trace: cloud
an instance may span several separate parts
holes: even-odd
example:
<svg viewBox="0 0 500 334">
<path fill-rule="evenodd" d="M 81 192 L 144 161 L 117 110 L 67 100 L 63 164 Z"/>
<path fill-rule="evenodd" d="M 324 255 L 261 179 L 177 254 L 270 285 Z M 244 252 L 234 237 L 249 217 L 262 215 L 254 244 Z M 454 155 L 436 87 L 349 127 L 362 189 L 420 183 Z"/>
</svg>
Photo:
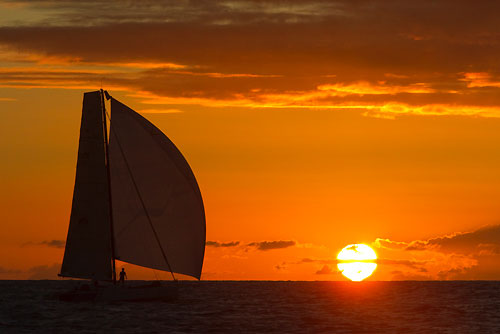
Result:
<svg viewBox="0 0 500 334">
<path fill-rule="evenodd" d="M 495 52 L 498 47 L 495 17 L 479 8 L 472 9 L 482 18 L 465 27 L 457 23 L 463 15 L 471 16 L 470 8 L 447 0 L 437 4 L 422 3 L 409 6 L 406 2 L 360 3 L 353 5 L 351 0 L 326 2 L 322 1 L 269 1 L 265 5 L 251 1 L 239 1 L 210 4 L 206 1 L 172 2 L 160 2 L 154 5 L 147 1 L 142 5 L 95 1 L 83 4 L 75 1 L 54 2 L 42 1 L 28 2 L 39 14 L 51 10 L 55 16 L 38 24 L 4 26 L 3 30 L 13 38 L 3 36 L 3 40 L 18 46 L 28 46 L 53 53 L 101 53 L 104 58 L 116 47 L 116 58 L 144 56 L 149 58 L 168 57 L 191 60 L 195 56 L 193 50 L 200 47 L 205 51 L 196 56 L 198 65 L 205 56 L 208 62 L 216 61 L 216 52 L 222 62 L 236 53 L 247 56 L 239 65 L 248 65 L 259 59 L 255 66 L 266 65 L 262 60 L 266 59 L 273 65 L 281 61 L 288 65 L 292 61 L 304 65 L 293 70 L 314 73 L 323 65 L 327 65 L 326 69 L 335 69 L 340 63 L 348 65 L 358 76 L 364 69 L 375 65 L 386 72 L 406 76 L 412 67 L 415 74 L 429 69 L 431 73 L 451 67 L 465 69 L 467 64 L 484 62 L 484 68 L 494 68 L 486 64 L 495 62 L 485 51 Z M 78 37 L 66 40 L 58 46 L 53 41 L 60 34 Z M 69 24 L 57 26 L 46 23 L 65 21 Z M 42 43 L 36 40 L 41 34 L 48 38 Z M 280 57 L 268 57 L 271 50 Z M 456 53 L 457 46 L 463 49 L 463 53 Z M 92 45 L 92 40 L 96 47 L 83 51 Z M 336 70 L 325 74 L 338 74 Z M 228 65 L 235 65 L 234 59 Z M 342 34 L 335 33 L 341 28 Z M 416 42 L 415 35 L 421 36 Z M 21 33 L 30 29 L 30 33 Z"/>
<path fill-rule="evenodd" d="M 143 109 L 137 110 L 138 113 L 143 114 L 160 114 L 181 113 L 184 111 L 177 109 L 173 109 L 170 108 L 166 109 Z"/>
<path fill-rule="evenodd" d="M 476 87 L 500 87 L 500 80 L 496 79 L 495 81 L 492 75 L 492 74 L 485 72 L 472 72 L 470 73 L 464 73 L 464 78 L 459 80 L 461 80 L 467 82 L 467 87 L 473 88 Z"/>
<path fill-rule="evenodd" d="M 381 106 L 372 106 L 365 114 L 365 116 L 385 116 L 385 118 L 394 118 L 400 115 L 440 116 L 466 116 L 483 117 L 500 118 L 500 107 L 490 106 L 457 105 L 435 104 L 430 104 L 418 106 L 391 102 Z"/>
<path fill-rule="evenodd" d="M 330 266 L 326 265 L 324 265 L 320 270 L 316 271 L 316 274 L 321 275 L 326 275 L 335 273 L 331 268 Z"/>
<path fill-rule="evenodd" d="M 467 232 L 457 232 L 449 235 L 423 240 L 415 240 L 408 242 L 395 241 L 388 239 L 378 238 L 371 244 L 378 248 L 392 250 L 421 251 L 428 250 L 446 252 L 476 252 L 482 249 L 496 250 L 500 245 L 500 225 L 489 225 L 473 231 Z"/>
<path fill-rule="evenodd" d="M 23 247 L 25 246 L 29 246 L 40 245 L 55 248 L 64 248 L 65 246 L 65 241 L 63 240 L 59 240 L 53 239 L 55 240 L 46 240 L 39 242 L 28 242 L 22 245 Z"/>
<path fill-rule="evenodd" d="M 500 246 L 500 225 L 490 225 L 471 232 L 459 232 L 446 236 L 424 240 L 418 240 L 410 242 L 406 248 L 409 251 L 415 251 L 433 249 L 438 249 L 443 252 L 462 252 L 460 253 L 469 252 L 475 252 L 486 247 L 493 248 Z"/>
<path fill-rule="evenodd" d="M 281 265 L 280 266 L 279 264 L 274 267 L 274 268 L 279 271 L 282 271 L 287 269 L 287 266 L 283 264 Z"/>
<path fill-rule="evenodd" d="M 388 259 L 380 258 L 376 260 L 377 264 L 382 265 L 400 266 L 404 266 L 409 268 L 414 269 L 420 272 L 427 272 L 427 269 L 425 269 L 425 265 L 429 262 L 428 261 L 406 260 L 402 260 Z"/>
<path fill-rule="evenodd" d="M 226 243 L 217 241 L 206 241 L 206 246 L 217 247 L 234 247 L 239 245 L 240 243 L 239 241 L 227 242 Z"/>
<path fill-rule="evenodd" d="M 217 241 L 206 241 L 206 246 L 210 247 L 221 248 L 228 248 L 241 246 L 245 248 L 251 247 L 257 250 L 264 251 L 272 250 L 277 249 L 282 249 L 290 247 L 297 245 L 297 242 L 290 240 L 291 241 L 281 240 L 275 241 L 259 241 L 249 243 L 243 246 L 240 241 L 223 242 Z"/>
<path fill-rule="evenodd" d="M 390 259 L 379 261 L 379 270 L 384 270 L 392 272 L 391 280 L 431 280 L 470 279 L 485 279 L 485 277 L 481 277 L 477 275 L 478 269 L 481 265 L 481 261 L 473 256 L 461 254 L 448 254 L 436 252 L 430 252 L 425 255 L 426 260 L 408 260 L 398 259 L 396 260 Z"/>
<path fill-rule="evenodd" d="M 372 246 L 379 248 L 392 249 L 403 249 L 407 247 L 409 243 L 403 242 L 393 241 L 393 240 L 381 238 L 377 238 L 372 244 Z"/>
<path fill-rule="evenodd" d="M 325 84 L 317 87 L 318 90 L 327 92 L 332 96 L 362 95 L 393 95 L 403 93 L 422 94 L 435 92 L 435 90 L 429 87 L 424 83 L 416 83 L 405 86 L 395 85 L 390 85 L 385 82 L 381 82 L 376 85 L 366 81 L 360 81 L 349 84 L 342 83 L 330 84 Z"/>
<path fill-rule="evenodd" d="M 286 241 L 280 240 L 278 241 L 271 241 L 253 242 L 248 244 L 248 246 L 256 247 L 256 249 L 263 251 L 265 251 L 277 249 L 281 249 L 291 247 L 296 245 L 296 241 Z"/>
<path fill-rule="evenodd" d="M 477 245 L 477 247 L 479 250 L 479 254 L 482 255 L 500 255 L 500 245 L 497 243 L 481 243 Z"/>
<path fill-rule="evenodd" d="M 64 248 L 65 246 L 65 241 L 63 240 L 51 240 L 49 241 L 44 241 L 40 242 L 41 245 L 45 245 L 49 247 L 60 248 Z"/>
<path fill-rule="evenodd" d="M 470 232 L 457 232 L 444 236 L 422 240 L 415 240 L 407 242 L 395 241 L 388 239 L 377 239 L 371 244 L 378 249 L 382 255 L 378 261 L 382 268 L 391 268 L 395 273 L 393 279 L 491 279 L 496 277 L 496 269 L 491 265 L 500 261 L 500 225 L 489 225 Z"/>
<path fill-rule="evenodd" d="M 21 6 L 28 10 L 37 12 L 38 16 L 25 18 L 25 22 L 21 22 L 5 14 L 5 23 L 29 25 L 35 24 L 56 26 L 81 25 L 89 26 L 133 22 L 141 23 L 180 22 L 203 22 L 208 25 L 246 24 L 269 21 L 285 23 L 289 21 L 309 21 L 326 16 L 342 14 L 341 4 L 322 1 L 271 1 L 267 2 L 243 1 L 228 1 L 215 2 L 196 0 L 184 2 L 164 0 L 157 1 L 123 2 L 96 0 L 83 3 L 79 1 L 60 1 L 56 3 L 46 0 L 25 1 L 21 0 L 10 1 L 6 0 L 1 5 L 6 13 L 14 14 L 19 13 L 17 9 Z"/>
<path fill-rule="evenodd" d="M 303 258 L 298 262 L 296 262 L 296 264 L 305 263 L 310 263 L 329 264 L 336 264 L 338 260 L 334 259 L 335 260 L 329 259 L 319 259 L 307 258 Z"/>
<path fill-rule="evenodd" d="M 297 261 L 286 261 L 282 263 L 282 266 L 294 265 L 309 264 L 336 264 L 339 262 L 335 259 L 323 259 L 307 258 L 303 258 Z"/>
<path fill-rule="evenodd" d="M 162 112 L 174 110 L 183 104 L 219 107 L 349 109 L 367 116 L 391 119 L 403 115 L 429 116 L 500 117 L 500 76 L 494 55 L 500 53 L 500 29 L 493 14 L 500 4 L 489 4 L 488 10 L 481 6 L 471 7 L 464 1 L 418 2 L 409 6 L 407 2 L 387 1 L 374 3 L 343 0 L 331 1 L 251 1 L 211 2 L 196 0 L 185 2 L 172 1 L 116 2 L 97 0 L 89 2 L 36 0 L 3 2 L 4 15 L 10 18 L 0 29 L 0 81 L 2 87 L 30 88 L 45 87 L 64 89 L 94 89 L 104 82 L 106 89 L 131 91 L 146 104 L 165 105 L 157 108 L 143 108 L 144 112 Z M 462 26 L 463 17 L 471 18 L 470 24 Z M 22 20 L 15 17 L 24 10 L 25 14 Z"/>
</svg>

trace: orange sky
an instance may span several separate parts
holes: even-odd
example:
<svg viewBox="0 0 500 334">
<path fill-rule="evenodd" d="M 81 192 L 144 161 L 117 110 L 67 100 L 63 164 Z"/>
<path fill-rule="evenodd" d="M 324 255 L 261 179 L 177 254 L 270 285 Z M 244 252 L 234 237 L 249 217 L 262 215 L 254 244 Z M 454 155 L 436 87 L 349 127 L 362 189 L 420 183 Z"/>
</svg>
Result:
<svg viewBox="0 0 500 334">
<path fill-rule="evenodd" d="M 60 2 L 40 1 L 0 1 L 0 152 L 3 157 L 0 172 L 0 278 L 54 278 L 61 263 L 70 214 L 83 92 L 103 88 L 160 127 L 184 154 L 197 177 L 206 207 L 208 241 L 202 279 L 344 280 L 336 270 L 335 256 L 347 243 L 370 243 L 379 256 L 379 267 L 370 280 L 425 279 L 500 279 L 500 130 L 500 28 L 497 23 L 498 4 L 486 2 L 472 6 L 466 1 L 415 2 L 411 1 L 255 1 L 191 2 L 147 1 L 124 6 L 121 2 L 95 1 L 85 4 L 69 0 Z M 132 278 L 169 278 L 166 274 L 125 265 Z"/>
</svg>

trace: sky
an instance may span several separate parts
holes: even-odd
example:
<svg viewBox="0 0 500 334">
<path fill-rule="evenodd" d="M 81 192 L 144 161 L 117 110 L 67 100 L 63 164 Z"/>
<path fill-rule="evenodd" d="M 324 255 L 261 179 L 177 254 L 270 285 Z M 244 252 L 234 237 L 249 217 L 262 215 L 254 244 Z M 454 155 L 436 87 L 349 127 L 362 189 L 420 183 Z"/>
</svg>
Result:
<svg viewBox="0 0 500 334">
<path fill-rule="evenodd" d="M 367 243 L 378 253 L 378 267 L 370 280 L 421 280 L 500 279 L 500 65 L 500 29 L 497 16 L 500 5 L 497 1 L 391 1 L 338 0 L 328 1 L 84 1 L 0 1 L 0 210 L 0 279 L 55 279 L 61 264 L 69 220 L 74 179 L 83 93 L 103 88 L 158 126 L 181 150 L 194 171 L 204 199 L 207 223 L 207 244 L 202 279 L 345 280 L 336 268 L 336 254 L 348 244 Z M 119 263 L 127 269 L 130 278 L 168 278 L 167 274 Z"/>
</svg>

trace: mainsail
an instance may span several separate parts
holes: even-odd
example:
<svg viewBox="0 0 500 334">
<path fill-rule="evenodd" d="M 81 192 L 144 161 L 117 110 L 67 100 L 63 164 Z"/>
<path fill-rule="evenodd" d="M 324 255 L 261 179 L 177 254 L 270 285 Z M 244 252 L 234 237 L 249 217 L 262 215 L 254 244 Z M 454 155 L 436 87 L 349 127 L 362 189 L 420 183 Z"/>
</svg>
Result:
<svg viewBox="0 0 500 334">
<path fill-rule="evenodd" d="M 165 270 L 200 278 L 205 248 L 205 215 L 200 191 L 192 171 L 183 156 L 171 141 L 156 127 L 136 112 L 112 98 L 111 103 L 111 118 L 109 150 L 115 255 L 119 260 L 150 268 Z"/>
<path fill-rule="evenodd" d="M 65 250 L 60 276 L 104 280 L 112 280 L 110 217 L 108 183 L 105 161 L 105 140 L 103 132 L 104 123 L 100 91 L 84 93 L 76 175 L 70 221 Z"/>
</svg>

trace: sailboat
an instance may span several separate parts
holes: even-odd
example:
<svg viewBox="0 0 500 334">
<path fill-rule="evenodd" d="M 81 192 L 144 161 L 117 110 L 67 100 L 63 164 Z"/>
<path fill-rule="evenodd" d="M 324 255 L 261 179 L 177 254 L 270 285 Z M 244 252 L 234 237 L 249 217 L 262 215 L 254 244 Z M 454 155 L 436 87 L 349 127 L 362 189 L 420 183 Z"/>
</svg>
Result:
<svg viewBox="0 0 500 334">
<path fill-rule="evenodd" d="M 197 181 L 189 165 L 179 150 L 159 129 L 142 116 L 102 90 L 84 93 L 76 174 L 71 213 L 63 261 L 59 276 L 92 280 L 98 288 L 75 289 L 60 296 L 64 300 L 98 300 L 115 301 L 169 299 L 172 295 L 172 284 L 155 284 L 141 287 L 116 284 L 116 260 L 148 268 L 169 272 L 173 280 L 177 279 L 176 274 L 186 275 L 200 280 L 205 250 L 206 227 L 203 201 Z M 110 101 L 109 141 L 105 98 Z"/>
</svg>

